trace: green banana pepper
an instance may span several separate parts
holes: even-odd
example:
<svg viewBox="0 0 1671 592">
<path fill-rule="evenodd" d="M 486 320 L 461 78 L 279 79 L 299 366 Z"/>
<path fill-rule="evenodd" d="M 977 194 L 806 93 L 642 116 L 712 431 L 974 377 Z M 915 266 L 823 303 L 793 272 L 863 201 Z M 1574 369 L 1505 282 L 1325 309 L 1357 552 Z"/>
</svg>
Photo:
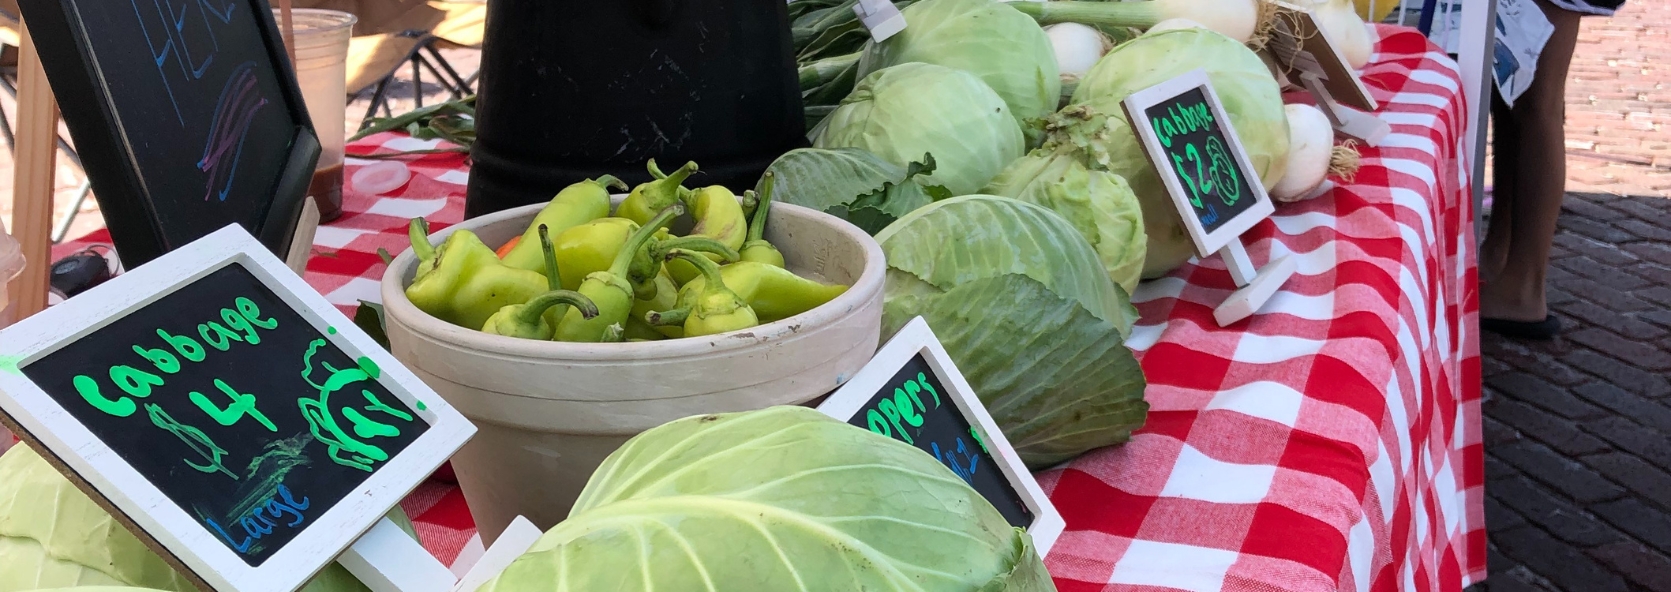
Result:
<svg viewBox="0 0 1671 592">
<path fill-rule="evenodd" d="M 577 290 L 596 303 L 599 313 L 595 318 L 585 319 L 572 308 L 559 324 L 556 331 L 556 339 L 563 341 L 586 342 L 599 342 L 604 339 L 606 329 L 613 325 L 623 325 L 635 301 L 633 287 L 628 279 L 629 269 L 636 254 L 647 247 L 654 234 L 671 219 L 683 212 L 683 205 L 676 202 L 635 231 L 616 254 L 607 270 L 588 274 Z"/>
<path fill-rule="evenodd" d="M 484 333 L 534 340 L 550 340 L 554 334 L 554 329 L 544 317 L 550 308 L 559 305 L 567 305 L 575 307 L 584 319 L 594 318 L 598 313 L 596 305 L 584 295 L 574 291 L 564 290 L 554 290 L 535 297 L 524 304 L 510 305 L 503 307 L 486 321 L 482 329 Z"/>
<path fill-rule="evenodd" d="M 696 190 L 685 201 L 696 223 L 687 237 L 705 237 L 724 245 L 727 252 L 733 253 L 743 246 L 748 230 L 748 220 L 736 195 L 723 186 L 711 186 Z M 675 280 L 681 284 L 689 281 L 700 274 L 690 263 L 675 258 L 665 262 Z M 714 255 L 715 251 L 707 250 L 710 254 L 709 259 L 721 263 L 737 260 L 734 254 L 727 259 L 721 259 Z"/>
<path fill-rule="evenodd" d="M 615 216 L 632 220 L 641 225 L 645 224 L 659 212 L 680 201 L 686 191 L 680 184 L 698 168 L 695 162 L 688 162 L 682 167 L 670 175 L 662 175 L 653 158 L 648 162 L 647 167 L 655 179 L 636 186 L 618 207 Z"/>
<path fill-rule="evenodd" d="M 781 268 L 785 267 L 785 261 L 780 251 L 762 238 L 772 198 L 772 190 L 775 180 L 775 174 L 769 170 L 763 176 L 761 190 L 754 213 L 749 225 L 745 241 L 740 252 L 741 261 L 764 263 Z"/>
<path fill-rule="evenodd" d="M 628 188 L 623 182 L 612 176 L 606 175 L 594 180 L 586 180 L 571 185 L 560 191 L 534 218 L 518 243 L 501 259 L 508 266 L 535 271 L 542 271 L 541 245 L 537 242 L 536 229 L 542 225 L 547 226 L 552 233 L 560 233 L 568 229 L 609 215 L 610 202 L 609 187 Z"/>
<path fill-rule="evenodd" d="M 668 258 L 678 258 L 692 263 L 699 271 L 705 281 L 702 287 L 695 291 L 695 299 L 687 310 L 683 322 L 684 333 L 688 337 L 711 335 L 735 331 L 757 326 L 760 322 L 754 310 L 740 297 L 726 286 L 719 267 L 702 253 L 680 249 L 675 249 L 668 254 Z"/>
<path fill-rule="evenodd" d="M 475 329 L 481 328 L 493 314 L 508 305 L 523 303 L 547 290 L 547 280 L 542 273 L 505 266 L 491 249 L 468 229 L 457 229 L 438 247 L 432 247 L 427 238 L 427 222 L 420 218 L 414 218 L 409 227 L 409 237 L 415 252 L 421 261 L 417 275 L 405 291 L 407 297 L 416 307 L 437 318 L 459 326 Z"/>
<path fill-rule="evenodd" d="M 632 330 L 634 322 L 642 324 L 649 312 L 677 308 L 679 287 L 667 273 L 664 268 L 662 273 L 658 274 L 654 280 L 657 287 L 655 294 L 652 298 L 635 300 L 630 316 L 628 328 Z M 683 326 L 668 325 L 651 327 L 660 335 L 670 338 L 678 338 L 683 337 Z"/>
<path fill-rule="evenodd" d="M 721 267 L 720 272 L 726 286 L 736 293 L 750 305 L 764 324 L 799 314 L 826 303 L 845 292 L 849 286 L 824 284 L 801 277 L 783 268 L 757 262 L 742 261 Z M 707 280 L 700 277 L 680 288 L 679 309 L 689 309 L 694 306 Z"/>
</svg>

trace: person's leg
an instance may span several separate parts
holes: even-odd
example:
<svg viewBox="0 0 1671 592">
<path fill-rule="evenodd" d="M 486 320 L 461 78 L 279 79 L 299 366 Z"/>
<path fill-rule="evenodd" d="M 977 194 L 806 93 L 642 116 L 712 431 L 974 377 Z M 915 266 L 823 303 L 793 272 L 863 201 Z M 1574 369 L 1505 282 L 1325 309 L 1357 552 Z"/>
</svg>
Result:
<svg viewBox="0 0 1671 592">
<path fill-rule="evenodd" d="M 1493 86 L 1490 109 L 1493 124 L 1491 129 L 1493 204 L 1489 219 L 1485 238 L 1479 252 L 1479 277 L 1482 282 L 1489 282 L 1500 274 L 1507 263 L 1514 216 L 1515 174 L 1520 144 L 1514 119 L 1510 109 Z"/>
<path fill-rule="evenodd" d="M 1564 84 L 1579 30 L 1579 15 L 1537 1 L 1554 26 L 1554 32 L 1543 49 L 1532 84 L 1516 101 L 1508 115 L 1516 137 L 1512 170 L 1497 171 L 1498 177 L 1512 176 L 1507 193 L 1504 187 L 1494 187 L 1494 209 L 1509 202 L 1506 255 L 1502 269 L 1482 285 L 1480 299 L 1481 318 L 1528 322 L 1544 321 L 1548 314 L 1544 291 L 1548 260 L 1564 194 L 1565 174 L 1564 119 Z"/>
</svg>

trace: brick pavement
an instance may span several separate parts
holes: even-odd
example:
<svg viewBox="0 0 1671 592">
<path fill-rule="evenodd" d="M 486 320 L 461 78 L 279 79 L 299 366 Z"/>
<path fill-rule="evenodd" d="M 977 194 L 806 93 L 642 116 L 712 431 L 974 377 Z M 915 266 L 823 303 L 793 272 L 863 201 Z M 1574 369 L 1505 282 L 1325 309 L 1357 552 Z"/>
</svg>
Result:
<svg viewBox="0 0 1671 592">
<path fill-rule="evenodd" d="M 1568 194 L 1555 243 L 1549 279 L 1549 302 L 1567 326 L 1562 336 L 1547 343 L 1513 341 L 1488 333 L 1482 340 L 1485 382 L 1484 426 L 1487 480 L 1486 518 L 1490 541 L 1489 578 L 1481 591 L 1671 591 L 1671 379 L 1671 218 L 1671 198 L 1574 193 Z"/>
</svg>

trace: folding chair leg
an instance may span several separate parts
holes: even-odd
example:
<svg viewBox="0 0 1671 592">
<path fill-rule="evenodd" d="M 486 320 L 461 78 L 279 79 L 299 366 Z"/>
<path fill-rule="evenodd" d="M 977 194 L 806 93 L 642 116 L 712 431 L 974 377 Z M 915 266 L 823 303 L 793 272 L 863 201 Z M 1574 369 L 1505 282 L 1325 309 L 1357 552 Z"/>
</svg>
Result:
<svg viewBox="0 0 1671 592">
<path fill-rule="evenodd" d="M 380 104 L 385 106 L 386 100 L 385 95 L 387 87 L 393 77 L 392 73 L 385 77 L 378 83 L 370 100 L 370 104 L 366 113 L 360 125 L 360 129 L 365 129 L 371 125 L 371 121 L 376 115 Z"/>
<path fill-rule="evenodd" d="M 426 46 L 427 51 L 431 54 L 435 61 L 457 85 L 463 95 L 467 95 L 474 92 L 469 82 L 464 79 L 450 64 L 433 44 Z"/>
<path fill-rule="evenodd" d="M 65 238 L 71 226 L 78 215 L 81 207 L 90 193 L 90 180 L 85 179 L 78 188 L 77 197 L 71 202 L 70 209 L 54 229 L 50 239 L 55 244 L 61 243 Z"/>
<path fill-rule="evenodd" d="M 415 52 L 411 55 L 412 67 L 412 76 L 414 108 L 423 108 L 423 93 L 420 63 L 422 60 L 421 54 Z"/>
<path fill-rule="evenodd" d="M 415 59 L 422 63 L 423 66 L 428 69 L 441 86 L 449 93 L 451 99 L 459 99 L 462 95 L 459 86 L 449 79 L 432 63 L 430 59 L 415 54 Z"/>
</svg>

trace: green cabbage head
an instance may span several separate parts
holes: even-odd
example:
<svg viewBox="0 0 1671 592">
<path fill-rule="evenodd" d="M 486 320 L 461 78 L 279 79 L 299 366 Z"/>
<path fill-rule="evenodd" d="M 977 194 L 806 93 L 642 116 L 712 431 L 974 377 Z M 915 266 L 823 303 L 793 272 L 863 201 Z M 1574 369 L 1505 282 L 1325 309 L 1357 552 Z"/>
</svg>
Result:
<svg viewBox="0 0 1671 592">
<path fill-rule="evenodd" d="M 1148 242 L 1143 278 L 1160 277 L 1193 257 L 1195 249 L 1156 171 L 1147 159 L 1120 105 L 1128 95 L 1198 68 L 1205 70 L 1260 180 L 1268 191 L 1285 174 L 1289 145 L 1289 133 L 1280 90 L 1267 67 L 1255 53 L 1231 38 L 1206 29 L 1194 28 L 1152 32 L 1115 47 L 1082 79 L 1070 102 L 1089 107 L 1107 116 L 1107 139 L 1096 156 L 1097 164 L 1125 178 L 1141 202 Z"/>
<path fill-rule="evenodd" d="M 1092 246 L 1110 278 L 1129 296 L 1140 282 L 1147 246 L 1147 241 L 1139 202 L 1124 178 L 1108 171 L 1089 169 L 1075 154 L 1041 148 L 1015 161 L 995 178 L 984 191 L 990 194 L 1009 197 L 1048 208 L 1065 218 Z"/>
<path fill-rule="evenodd" d="M 854 427 L 805 407 L 776 407 L 750 412 L 690 417 L 660 426 L 633 437 L 595 471 L 567 520 L 554 527 L 480 592 L 576 591 L 655 592 L 697 590 L 842 592 L 861 590 L 880 592 L 1035 592 L 1055 589 L 1026 532 L 1010 526 L 992 505 L 936 459 L 907 444 Z"/>
<path fill-rule="evenodd" d="M 901 167 L 923 161 L 924 153 L 933 155 L 937 168 L 922 180 L 923 185 L 943 185 L 955 195 L 970 193 L 980 189 L 1006 165 L 1024 153 L 1024 141 L 1020 125 L 1010 115 L 1006 103 L 975 75 L 951 68 L 921 63 L 906 63 L 873 72 L 860 81 L 851 94 L 826 118 L 816 136 L 816 148 L 861 148 Z"/>
<path fill-rule="evenodd" d="M 0 592 L 9 592 L 72 587 L 132 587 L 174 592 L 194 592 L 198 590 L 31 449 L 19 444 L 0 456 Z M 359 592 L 369 590 L 339 564 L 333 563 L 303 588 L 303 592 Z M 398 507 L 388 516 L 411 535 L 411 524 Z"/>
<path fill-rule="evenodd" d="M 1049 209 L 1010 198 L 986 195 L 971 195 L 939 201 L 907 214 L 876 235 L 888 260 L 882 332 L 890 336 L 917 315 L 924 318 L 1026 464 L 1035 470 L 1068 460 L 1090 449 L 1124 442 L 1145 420 L 1148 406 L 1143 397 L 1146 380 L 1131 351 L 1122 344 L 1137 316 L 1125 293 L 1113 283 L 1093 248 L 1071 222 Z"/>
<path fill-rule="evenodd" d="M 976 75 L 1002 98 L 1019 124 L 1028 119 L 1045 117 L 1055 110 L 1061 97 L 1059 69 L 1050 40 L 1033 18 L 996 0 L 923 0 L 904 9 L 902 13 L 908 24 L 904 30 L 881 43 L 867 42 L 859 63 L 858 76 L 863 77 L 874 71 L 904 63 L 921 62 L 957 69 Z"/>
</svg>

